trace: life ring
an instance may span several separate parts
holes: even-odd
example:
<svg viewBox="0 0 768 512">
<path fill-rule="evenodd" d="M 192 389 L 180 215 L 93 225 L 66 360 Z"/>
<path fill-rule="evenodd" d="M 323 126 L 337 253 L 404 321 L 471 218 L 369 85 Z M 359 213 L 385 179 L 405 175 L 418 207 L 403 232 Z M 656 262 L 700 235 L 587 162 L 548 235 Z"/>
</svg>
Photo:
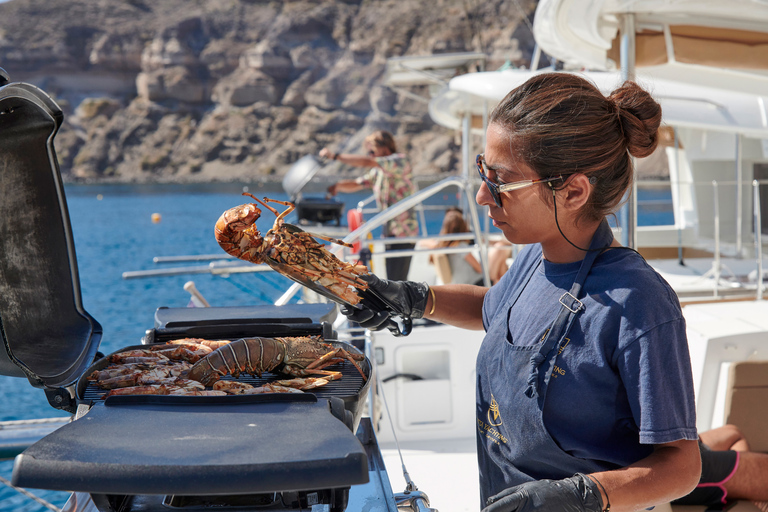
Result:
<svg viewBox="0 0 768 512">
<path fill-rule="evenodd" d="M 348 225 L 350 232 L 357 230 L 363 223 L 363 216 L 361 211 L 357 209 L 350 209 L 347 213 L 347 219 Z M 359 239 L 353 243 L 352 249 L 353 253 L 358 254 L 362 245 Z"/>
</svg>

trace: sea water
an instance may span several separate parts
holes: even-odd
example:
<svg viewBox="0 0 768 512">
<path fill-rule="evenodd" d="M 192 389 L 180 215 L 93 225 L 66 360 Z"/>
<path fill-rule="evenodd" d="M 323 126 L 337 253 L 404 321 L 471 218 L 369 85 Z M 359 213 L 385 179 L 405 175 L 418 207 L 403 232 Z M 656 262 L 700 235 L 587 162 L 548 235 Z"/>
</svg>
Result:
<svg viewBox="0 0 768 512">
<path fill-rule="evenodd" d="M 293 281 L 273 273 L 253 273 L 219 276 L 204 274 L 125 279 L 122 272 L 170 268 L 177 266 L 203 265 L 208 262 L 167 264 L 154 263 L 154 258 L 187 255 L 224 255 L 213 236 L 213 225 L 224 210 L 252 200 L 241 196 L 244 189 L 259 197 L 268 196 L 275 199 L 288 200 L 278 185 L 231 184 L 227 185 L 109 185 L 74 185 L 65 187 L 75 246 L 84 308 L 102 325 L 103 335 L 100 351 L 106 354 L 125 346 L 139 344 L 146 330 L 154 327 L 154 313 L 158 307 L 187 307 L 191 297 L 182 287 L 190 279 L 212 306 L 237 306 L 273 303 Z M 26 379 L 0 376 L 0 421 L 69 416 L 49 406 L 43 390 L 32 387 Z M 640 225 L 671 224 L 671 200 L 668 190 L 640 191 L 638 217 Z M 0 511 L 44 512 L 46 508 L 0 483 Z M 67 500 L 68 493 L 30 489 L 33 494 L 59 507 Z M 442 219 L 442 211 L 426 210 L 428 233 L 437 233 Z M 431 205 L 451 205 L 457 202 L 455 193 L 446 193 L 430 200 Z M 339 195 L 345 203 L 345 211 L 366 197 L 367 193 Z M 262 211 L 262 217 L 256 222 L 260 230 L 266 233 L 275 218 L 270 212 Z M 0 477 L 10 480 L 13 461 L 0 461 Z"/>
</svg>

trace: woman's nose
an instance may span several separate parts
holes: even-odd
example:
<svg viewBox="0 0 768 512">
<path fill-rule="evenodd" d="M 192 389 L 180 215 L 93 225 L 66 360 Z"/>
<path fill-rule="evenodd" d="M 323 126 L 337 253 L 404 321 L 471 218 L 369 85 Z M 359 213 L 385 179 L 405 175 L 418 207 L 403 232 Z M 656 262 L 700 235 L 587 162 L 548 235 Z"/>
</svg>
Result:
<svg viewBox="0 0 768 512">
<path fill-rule="evenodd" d="M 476 194 L 476 201 L 478 205 L 483 206 L 489 206 L 495 204 L 493 198 L 490 193 L 486 184 L 485 183 L 481 183 Z"/>
</svg>

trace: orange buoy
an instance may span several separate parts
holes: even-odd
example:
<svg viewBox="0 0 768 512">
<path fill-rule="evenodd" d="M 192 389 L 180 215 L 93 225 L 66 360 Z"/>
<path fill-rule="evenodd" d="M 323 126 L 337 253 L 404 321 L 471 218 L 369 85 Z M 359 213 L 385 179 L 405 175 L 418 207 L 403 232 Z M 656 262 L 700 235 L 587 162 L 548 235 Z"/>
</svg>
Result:
<svg viewBox="0 0 768 512">
<path fill-rule="evenodd" d="M 347 220 L 350 231 L 351 232 L 359 228 L 363 223 L 363 216 L 361 211 L 357 209 L 352 209 L 347 211 Z M 352 251 L 356 254 L 359 253 L 361 247 L 361 243 L 359 239 L 353 243 Z"/>
<path fill-rule="evenodd" d="M 161 220 L 161 215 L 158 213 L 154 213 L 151 215 L 151 219 L 153 223 L 159 223 Z"/>
</svg>

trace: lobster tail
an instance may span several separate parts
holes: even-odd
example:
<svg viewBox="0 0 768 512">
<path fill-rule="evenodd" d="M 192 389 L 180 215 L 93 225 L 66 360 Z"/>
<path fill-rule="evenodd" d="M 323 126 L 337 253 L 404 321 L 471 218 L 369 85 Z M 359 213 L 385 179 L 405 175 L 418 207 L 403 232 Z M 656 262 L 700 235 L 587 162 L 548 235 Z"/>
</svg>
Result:
<svg viewBox="0 0 768 512">
<path fill-rule="evenodd" d="M 284 362 L 285 348 L 283 344 L 271 338 L 240 338 L 212 352 L 194 364 L 187 374 L 187 378 L 201 383 L 208 387 L 226 375 L 231 375 L 236 378 L 242 373 L 261 376 L 262 372 L 272 370 Z"/>
</svg>

